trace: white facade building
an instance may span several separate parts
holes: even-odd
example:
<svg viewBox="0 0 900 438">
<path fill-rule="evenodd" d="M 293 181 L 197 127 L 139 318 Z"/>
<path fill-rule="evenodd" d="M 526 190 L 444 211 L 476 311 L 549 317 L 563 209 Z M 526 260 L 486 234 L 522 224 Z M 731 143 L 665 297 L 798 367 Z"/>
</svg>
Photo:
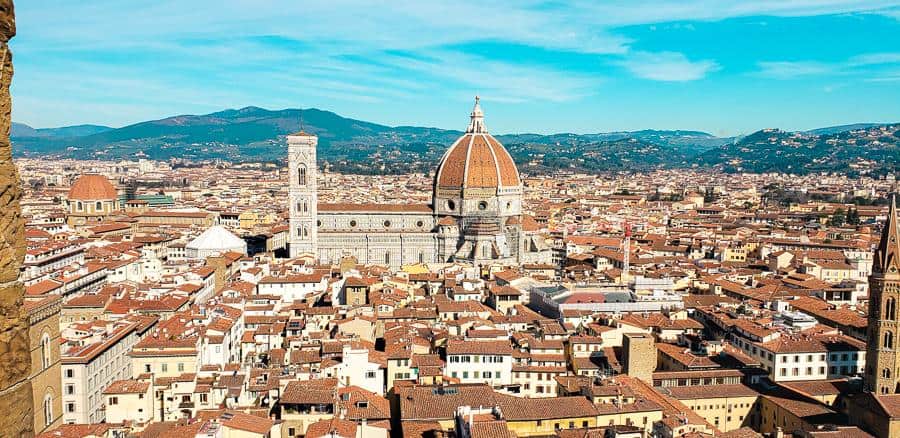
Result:
<svg viewBox="0 0 900 438">
<path fill-rule="evenodd" d="M 458 378 L 461 383 L 484 383 L 496 387 L 506 386 L 512 384 L 512 348 L 508 340 L 482 341 L 470 341 L 450 340 L 447 346 L 447 353 L 446 374 L 453 378 Z"/>
<path fill-rule="evenodd" d="M 106 388 L 114 381 L 132 378 L 132 364 L 127 354 L 131 349 L 145 334 L 149 326 L 145 323 L 125 320 L 118 323 L 107 332 L 99 333 L 90 333 L 71 347 L 63 346 L 61 361 L 62 377 L 62 386 L 63 422 L 69 424 L 83 424 L 104 422 L 105 414 L 102 408 L 105 401 L 102 392 Z"/>
<path fill-rule="evenodd" d="M 342 362 L 334 366 L 332 372 L 334 377 L 338 379 L 340 385 L 347 386 L 357 386 L 380 395 L 384 395 L 385 391 L 385 371 L 380 364 L 373 362 L 369 360 L 369 351 L 364 348 L 353 348 L 348 345 L 344 345 L 342 353 Z"/>
<path fill-rule="evenodd" d="M 860 341 L 845 335 L 817 335 L 813 336 L 783 334 L 768 342 L 756 342 L 740 337 L 732 342 L 750 356 L 759 360 L 763 368 L 769 371 L 769 378 L 775 382 L 821 380 L 857 375 L 864 372 L 866 360 L 866 345 Z"/>
</svg>

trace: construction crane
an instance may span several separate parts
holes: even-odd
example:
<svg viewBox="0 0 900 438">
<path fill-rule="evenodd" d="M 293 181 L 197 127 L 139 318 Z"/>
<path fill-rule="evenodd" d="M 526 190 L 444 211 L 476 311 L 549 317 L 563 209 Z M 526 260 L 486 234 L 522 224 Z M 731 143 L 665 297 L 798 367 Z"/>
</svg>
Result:
<svg viewBox="0 0 900 438">
<path fill-rule="evenodd" d="M 623 265 L 622 280 L 625 281 L 629 273 L 630 267 L 630 254 L 631 226 L 629 222 L 625 220 L 624 227 L 623 256 Z"/>
</svg>

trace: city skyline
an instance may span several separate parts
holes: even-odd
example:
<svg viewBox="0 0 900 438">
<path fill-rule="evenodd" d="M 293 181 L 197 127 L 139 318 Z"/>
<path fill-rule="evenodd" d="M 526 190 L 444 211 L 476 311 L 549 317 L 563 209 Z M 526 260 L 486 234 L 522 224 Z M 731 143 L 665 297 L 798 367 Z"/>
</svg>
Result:
<svg viewBox="0 0 900 438">
<path fill-rule="evenodd" d="M 895 194 L 900 192 L 900 0 L 588 0 L 408 1 L 146 0 L 0 1 L 0 172 L 0 412 L 0 437 L 371 438 L 831 438 L 900 438 L 900 217 Z"/>
<path fill-rule="evenodd" d="M 190 11 L 168 14 L 177 7 L 164 1 L 122 5 L 112 2 L 91 2 L 86 6 L 95 13 L 69 19 L 86 5 L 70 6 L 37 0 L 17 7 L 20 33 L 12 45 L 17 57 L 13 120 L 39 128 L 86 123 L 120 126 L 180 114 L 200 114 L 252 105 L 269 108 L 317 107 L 348 117 L 389 125 L 410 125 L 460 129 L 457 109 L 477 93 L 484 97 L 492 132 L 583 133 L 647 129 L 695 129 L 721 136 L 743 134 L 767 127 L 801 130 L 857 122 L 896 122 L 900 117 L 890 103 L 900 98 L 900 52 L 890 45 L 891 36 L 900 29 L 900 2 L 868 1 L 715 2 L 567 4 L 547 2 L 482 5 L 412 4 L 386 11 L 362 2 L 337 7 L 319 4 L 285 5 L 239 9 L 239 3 L 198 4 Z"/>
</svg>

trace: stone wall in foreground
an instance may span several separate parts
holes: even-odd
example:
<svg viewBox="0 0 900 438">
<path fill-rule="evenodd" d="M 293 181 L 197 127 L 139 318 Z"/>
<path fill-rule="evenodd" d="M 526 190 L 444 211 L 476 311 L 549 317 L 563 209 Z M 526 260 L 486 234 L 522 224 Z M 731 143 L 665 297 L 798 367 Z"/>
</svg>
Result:
<svg viewBox="0 0 900 438">
<path fill-rule="evenodd" d="M 11 122 L 11 108 L 10 85 L 13 74 L 12 54 L 7 42 L 16 34 L 13 4 L 12 0 L 0 0 L 0 436 L 5 437 L 33 436 L 33 413 L 31 384 L 28 379 L 31 361 L 29 348 L 27 316 L 22 307 L 24 289 L 18 278 L 25 251 L 24 226 L 21 216 L 20 203 L 21 192 L 18 183 L 18 175 L 11 156 L 11 145 L 9 137 Z"/>
</svg>

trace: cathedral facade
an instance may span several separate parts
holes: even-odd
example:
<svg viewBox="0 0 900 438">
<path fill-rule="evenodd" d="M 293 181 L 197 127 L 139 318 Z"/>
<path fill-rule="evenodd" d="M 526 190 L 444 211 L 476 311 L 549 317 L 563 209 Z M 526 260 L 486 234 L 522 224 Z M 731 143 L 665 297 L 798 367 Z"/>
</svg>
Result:
<svg viewBox="0 0 900 438">
<path fill-rule="evenodd" d="M 305 254 L 315 255 L 321 263 L 333 263 L 345 256 L 354 256 L 360 263 L 385 265 L 397 268 L 403 265 L 421 263 L 442 263 L 459 261 L 483 264 L 551 263 L 551 253 L 532 218 L 522 214 L 522 182 L 514 162 L 504 146 L 487 132 L 480 104 L 477 98 L 465 133 L 451 145 L 442 158 L 435 173 L 431 204 L 329 204 L 317 202 L 316 168 L 316 153 L 317 137 L 303 132 L 288 136 L 290 223 L 290 256 L 295 257 Z"/>
</svg>

